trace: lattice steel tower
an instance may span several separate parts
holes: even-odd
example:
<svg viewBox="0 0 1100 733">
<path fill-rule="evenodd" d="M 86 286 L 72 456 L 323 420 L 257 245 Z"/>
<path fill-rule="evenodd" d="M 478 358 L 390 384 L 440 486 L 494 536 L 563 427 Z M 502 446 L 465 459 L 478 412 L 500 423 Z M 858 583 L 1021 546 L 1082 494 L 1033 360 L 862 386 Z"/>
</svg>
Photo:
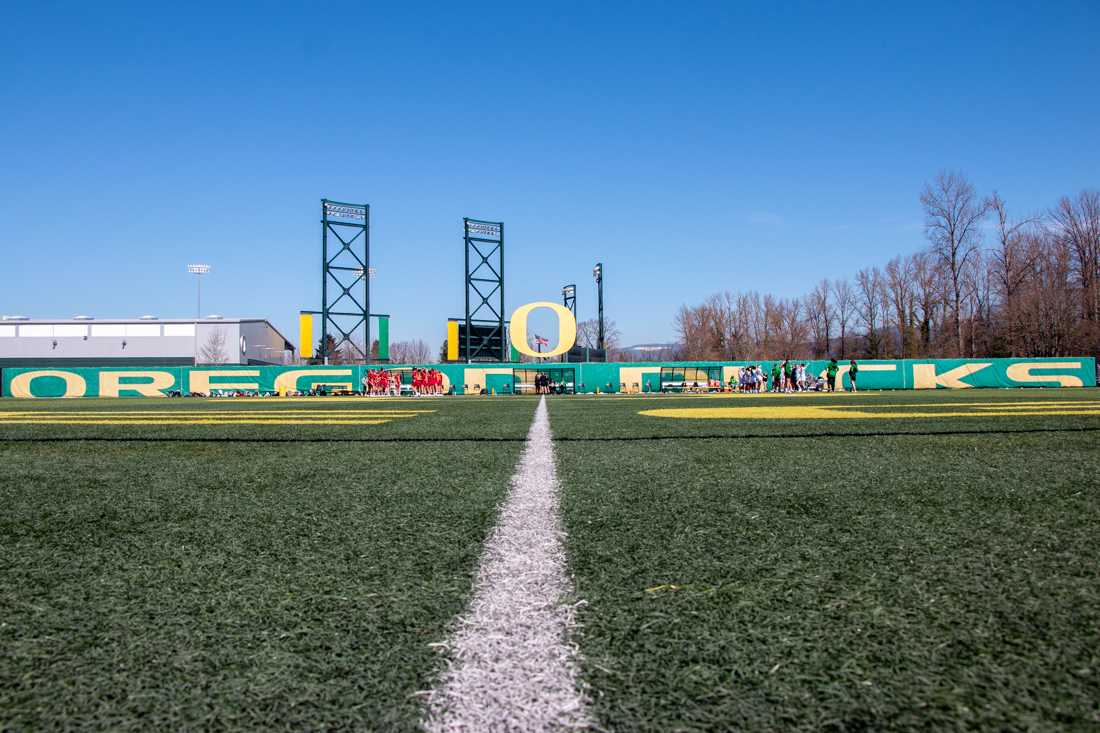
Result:
<svg viewBox="0 0 1100 733">
<path fill-rule="evenodd" d="M 371 345 L 370 300 L 370 207 L 366 204 L 352 204 L 322 199 L 322 277 L 321 338 L 318 356 L 327 361 L 331 356 L 328 340 L 332 334 L 334 342 L 332 351 L 338 352 L 346 343 L 364 361 L 369 361 Z M 334 254 L 330 254 L 330 233 L 339 244 Z M 361 329 L 364 334 L 363 347 L 356 343 L 354 337 Z"/>
<path fill-rule="evenodd" d="M 504 307 L 503 223 L 464 218 L 465 266 L 465 324 L 460 351 L 462 357 L 468 362 L 479 360 L 508 361 L 508 341 L 505 329 Z"/>
</svg>

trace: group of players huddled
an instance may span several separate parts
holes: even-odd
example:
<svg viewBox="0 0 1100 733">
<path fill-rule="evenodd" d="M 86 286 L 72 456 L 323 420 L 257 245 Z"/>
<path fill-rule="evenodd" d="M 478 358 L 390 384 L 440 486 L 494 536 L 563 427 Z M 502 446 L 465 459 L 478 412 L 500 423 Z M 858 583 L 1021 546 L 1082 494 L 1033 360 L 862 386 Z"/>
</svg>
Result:
<svg viewBox="0 0 1100 733">
<path fill-rule="evenodd" d="M 363 378 L 363 394 L 373 396 L 398 396 L 402 394 L 402 378 L 399 370 L 372 369 L 368 371 Z M 413 368 L 411 372 L 411 381 L 409 385 L 413 395 L 444 395 L 444 382 L 443 375 L 439 370 L 427 368 Z"/>
<path fill-rule="evenodd" d="M 777 392 L 836 391 L 839 366 L 835 357 L 827 365 L 824 375 L 820 376 L 812 374 L 805 363 L 796 363 L 788 359 L 772 364 L 770 374 L 760 366 L 748 366 L 740 370 L 739 376 L 730 378 L 730 390 L 752 393 Z M 856 391 L 856 379 L 858 371 L 858 364 L 854 359 L 849 362 L 848 374 L 852 391 Z M 843 382 L 840 388 L 843 392 Z"/>
</svg>

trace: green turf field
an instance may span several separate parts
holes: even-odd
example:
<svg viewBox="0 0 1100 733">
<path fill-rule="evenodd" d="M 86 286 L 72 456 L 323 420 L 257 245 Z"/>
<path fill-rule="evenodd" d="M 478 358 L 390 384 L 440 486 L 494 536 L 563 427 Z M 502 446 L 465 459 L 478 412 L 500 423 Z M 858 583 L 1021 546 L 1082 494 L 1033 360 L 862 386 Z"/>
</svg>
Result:
<svg viewBox="0 0 1100 733">
<path fill-rule="evenodd" d="M 1100 724 L 1100 449 L 1100 395 L 1093 391 L 901 393 L 668 400 L 661 408 L 835 405 L 872 414 L 915 412 L 959 415 L 952 417 L 832 419 L 638 418 L 638 406 L 621 400 L 589 413 L 579 401 L 554 401 L 551 408 L 565 493 L 565 516 L 578 595 L 586 600 L 582 645 L 600 719 L 610 728 L 642 730 L 862 730 L 977 727 L 990 730 L 1084 728 Z M 978 416 L 1016 410 L 1023 415 Z"/>
<path fill-rule="evenodd" d="M 1013 728 L 1083 728 L 1100 725 L 1100 450 L 1100 393 L 1095 390 L 971 391 L 817 396 L 705 397 L 554 397 L 548 401 L 561 479 L 569 558 L 583 606 L 581 648 L 600 726 L 614 730 Z M 421 715 L 421 696 L 440 670 L 434 649 L 469 596 L 472 569 L 507 488 L 537 403 L 529 397 L 376 400 L 0 400 L 0 729 L 213 727 L 229 729 L 414 728 Z"/>
<path fill-rule="evenodd" d="M 421 400 L 395 407 L 438 411 L 369 425 L 219 424 L 5 424 L 0 415 L 0 507 L 0 729 L 27 730 L 76 726 L 137 730 L 196 728 L 264 729 L 413 728 L 421 712 L 417 692 L 430 684 L 438 662 L 429 644 L 440 641 L 469 594 L 469 577 L 519 454 L 535 402 L 527 400 L 492 405 Z M 196 409 L 213 419 L 243 408 L 285 412 L 279 403 L 121 400 L 117 401 L 0 403 L 0 410 L 27 409 L 49 415 L 109 413 L 108 419 L 139 422 Z M 388 440 L 472 436 L 479 421 L 498 442 L 381 442 Z M 306 411 L 335 410 L 349 417 L 361 404 L 312 401 L 293 405 Z"/>
</svg>

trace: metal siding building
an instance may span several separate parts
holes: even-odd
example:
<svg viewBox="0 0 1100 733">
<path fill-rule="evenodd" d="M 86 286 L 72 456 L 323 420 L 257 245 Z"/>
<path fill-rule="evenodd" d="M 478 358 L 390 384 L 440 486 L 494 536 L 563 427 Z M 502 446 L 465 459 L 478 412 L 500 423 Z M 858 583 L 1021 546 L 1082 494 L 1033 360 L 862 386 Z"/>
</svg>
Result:
<svg viewBox="0 0 1100 733">
<path fill-rule="evenodd" d="M 190 365 L 215 362 L 202 355 L 220 343 L 220 352 L 225 364 L 283 364 L 293 357 L 295 347 L 266 320 L 231 318 L 181 319 L 17 319 L 8 317 L 0 322 L 0 367 L 35 366 Z"/>
</svg>

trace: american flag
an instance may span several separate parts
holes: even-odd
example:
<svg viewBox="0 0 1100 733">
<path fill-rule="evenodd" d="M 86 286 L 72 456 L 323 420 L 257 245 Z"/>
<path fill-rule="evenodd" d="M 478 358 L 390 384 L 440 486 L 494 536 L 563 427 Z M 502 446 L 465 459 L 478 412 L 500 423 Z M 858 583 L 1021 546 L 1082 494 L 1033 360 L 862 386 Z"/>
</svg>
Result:
<svg viewBox="0 0 1100 733">
<path fill-rule="evenodd" d="M 545 346 L 549 346 L 549 339 L 540 336 L 535 333 L 534 338 L 536 345 Z"/>
</svg>

